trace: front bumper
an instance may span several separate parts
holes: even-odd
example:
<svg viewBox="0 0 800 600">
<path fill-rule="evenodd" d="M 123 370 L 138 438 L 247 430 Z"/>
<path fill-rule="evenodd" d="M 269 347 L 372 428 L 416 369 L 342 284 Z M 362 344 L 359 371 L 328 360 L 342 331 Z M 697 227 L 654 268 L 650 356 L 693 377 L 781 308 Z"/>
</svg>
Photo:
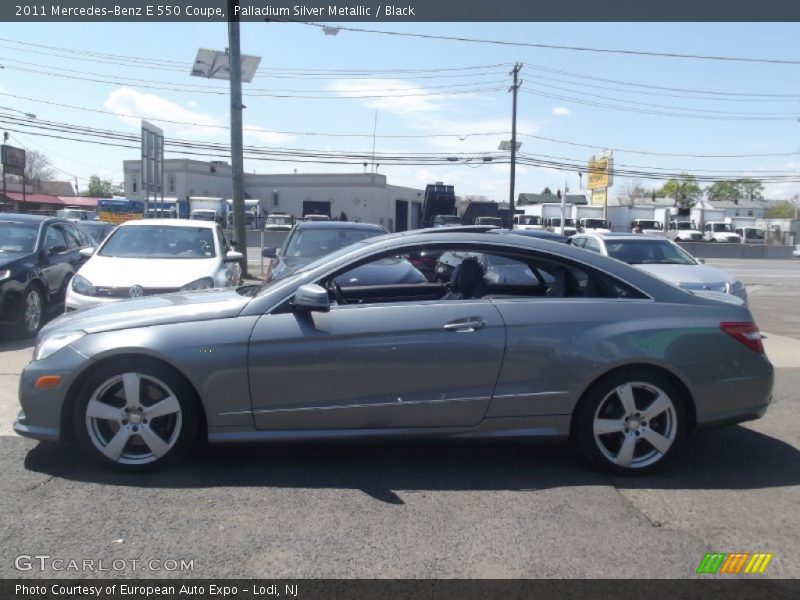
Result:
<svg viewBox="0 0 800 600">
<path fill-rule="evenodd" d="M 90 359 L 68 346 L 43 360 L 29 363 L 21 373 L 18 391 L 21 411 L 14 425 L 15 432 L 23 436 L 39 440 L 56 441 L 61 438 L 61 416 L 67 393 L 77 377 Z M 56 375 L 62 377 L 59 385 L 49 388 L 36 388 L 35 383 L 42 375 Z"/>
<path fill-rule="evenodd" d="M 76 293 L 70 284 L 67 290 L 65 302 L 65 307 L 66 311 L 71 311 L 103 305 L 117 302 L 127 298 L 109 297 L 105 297 L 87 296 Z"/>
</svg>

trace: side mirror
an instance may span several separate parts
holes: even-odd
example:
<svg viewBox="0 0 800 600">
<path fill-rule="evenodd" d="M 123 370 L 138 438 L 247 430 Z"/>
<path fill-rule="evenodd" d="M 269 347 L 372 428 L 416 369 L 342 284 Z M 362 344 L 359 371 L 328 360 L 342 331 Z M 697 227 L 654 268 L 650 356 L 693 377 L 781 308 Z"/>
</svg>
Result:
<svg viewBox="0 0 800 600">
<path fill-rule="evenodd" d="M 95 248 L 91 247 L 85 247 L 80 249 L 79 253 L 82 257 L 87 258 L 89 258 L 93 256 L 95 252 Z"/>
<path fill-rule="evenodd" d="M 703 258 L 699 258 L 697 259 L 699 263 L 704 264 L 706 263 L 705 259 Z"/>
<path fill-rule="evenodd" d="M 330 309 L 330 300 L 327 291 L 321 286 L 314 284 L 307 284 L 299 287 L 295 293 L 292 305 L 295 310 L 312 312 L 310 311 L 328 312 Z"/>
<path fill-rule="evenodd" d="M 231 251 L 226 253 L 223 262 L 240 262 L 243 258 L 243 254 L 239 252 Z"/>
<path fill-rule="evenodd" d="M 265 258 L 277 258 L 278 256 L 278 249 L 275 247 L 267 247 L 262 249 L 262 256 Z"/>
<path fill-rule="evenodd" d="M 58 246 L 54 246 L 49 249 L 49 251 L 48 255 L 50 256 L 54 256 L 60 254 L 61 254 L 67 251 L 67 247 L 59 245 Z"/>
</svg>

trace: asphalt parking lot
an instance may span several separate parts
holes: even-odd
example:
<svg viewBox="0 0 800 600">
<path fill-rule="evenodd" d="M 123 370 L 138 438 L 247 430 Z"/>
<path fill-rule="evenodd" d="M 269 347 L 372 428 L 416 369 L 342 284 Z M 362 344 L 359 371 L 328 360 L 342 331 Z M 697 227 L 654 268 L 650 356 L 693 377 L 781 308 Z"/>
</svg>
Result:
<svg viewBox="0 0 800 600">
<path fill-rule="evenodd" d="M 0 341 L 0 506 L 0 577 L 80 577 L 91 573 L 15 570 L 15 556 L 41 554 L 68 559 L 193 559 L 193 571 L 110 571 L 98 576 L 185 577 L 645 577 L 690 578 L 706 552 L 769 552 L 775 555 L 763 577 L 800 577 L 800 299 L 800 261 L 712 260 L 707 261 L 739 274 L 748 287 L 752 311 L 767 338 L 764 345 L 777 370 L 774 403 L 764 419 L 691 437 L 671 464 L 654 476 L 638 479 L 603 476 L 590 470 L 561 444 L 377 444 L 292 446 L 210 450 L 167 471 L 144 475 L 120 475 L 86 464 L 71 447 L 29 441 L 12 435 L 10 427 L 16 412 L 16 388 L 19 371 L 30 358 L 30 344 L 23 341 Z"/>
</svg>

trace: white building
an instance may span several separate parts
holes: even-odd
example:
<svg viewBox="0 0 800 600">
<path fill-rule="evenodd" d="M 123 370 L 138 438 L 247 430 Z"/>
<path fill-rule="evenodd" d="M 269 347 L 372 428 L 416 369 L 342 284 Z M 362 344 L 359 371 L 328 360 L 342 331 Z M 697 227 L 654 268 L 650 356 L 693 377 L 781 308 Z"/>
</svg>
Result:
<svg viewBox="0 0 800 600">
<path fill-rule="evenodd" d="M 419 227 L 424 191 L 416 189 L 388 184 L 385 175 L 372 173 L 244 174 L 245 198 L 258 199 L 262 216 L 275 212 L 287 213 L 299 218 L 307 214 L 326 214 L 335 219 L 344 216 L 347 220 L 381 224 L 391 231 L 400 231 Z M 232 197 L 232 177 L 230 165 L 222 161 L 207 162 L 188 159 L 169 159 L 164 161 L 164 196 L 183 198 L 197 196 L 227 198 Z M 141 188 L 141 162 L 137 160 L 123 161 L 126 198 L 144 200 Z"/>
</svg>

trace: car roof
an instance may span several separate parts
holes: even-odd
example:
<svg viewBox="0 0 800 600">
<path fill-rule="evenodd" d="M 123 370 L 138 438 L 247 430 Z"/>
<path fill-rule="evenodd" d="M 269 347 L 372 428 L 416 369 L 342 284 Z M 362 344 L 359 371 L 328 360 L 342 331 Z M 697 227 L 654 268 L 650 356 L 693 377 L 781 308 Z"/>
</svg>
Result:
<svg viewBox="0 0 800 600">
<path fill-rule="evenodd" d="M 666 237 L 650 234 L 640 234 L 629 232 L 614 232 L 610 233 L 594 232 L 584 232 L 572 237 L 593 237 L 606 240 L 615 239 L 638 239 L 668 241 Z"/>
<path fill-rule="evenodd" d="M 156 225 L 182 227 L 209 228 L 210 229 L 218 227 L 216 222 L 197 220 L 168 218 L 160 219 L 139 219 L 127 221 L 118 225 L 121 227 Z"/>
<path fill-rule="evenodd" d="M 296 224 L 294 228 L 301 229 L 358 229 L 383 232 L 387 232 L 383 226 L 370 223 L 351 222 L 343 221 L 326 221 L 303 221 Z"/>
<path fill-rule="evenodd" d="M 74 224 L 74 221 L 59 217 L 41 215 L 10 213 L 0 213 L 0 222 L 9 223 L 15 223 L 35 225 L 38 226 L 46 222 L 51 223 Z"/>
</svg>

